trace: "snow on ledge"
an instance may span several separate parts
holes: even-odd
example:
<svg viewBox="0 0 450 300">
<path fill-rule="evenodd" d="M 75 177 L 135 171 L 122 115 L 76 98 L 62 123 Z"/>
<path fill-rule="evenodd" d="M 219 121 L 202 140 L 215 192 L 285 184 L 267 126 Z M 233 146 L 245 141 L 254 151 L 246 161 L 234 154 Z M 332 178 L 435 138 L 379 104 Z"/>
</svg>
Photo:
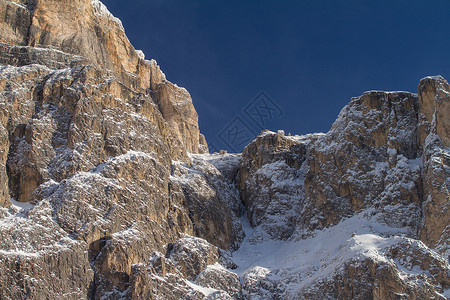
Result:
<svg viewBox="0 0 450 300">
<path fill-rule="evenodd" d="M 119 19 L 115 17 L 114 16 L 100 0 L 91 0 L 91 6 L 92 4 L 94 10 L 94 14 L 97 16 L 106 17 L 115 22 L 118 24 L 120 28 L 124 31 L 123 25 L 120 19 Z"/>
<path fill-rule="evenodd" d="M 11 202 L 13 206 L 17 207 L 20 210 L 18 211 L 25 210 L 29 210 L 33 208 L 34 206 L 34 205 L 28 202 L 21 202 L 17 201 L 12 198 L 10 198 L 10 202 Z"/>
<path fill-rule="evenodd" d="M 188 280 L 185 280 L 186 284 L 193 289 L 193 290 L 198 291 L 207 297 L 210 296 L 215 293 L 219 291 L 216 289 L 205 287 L 200 286 Z"/>
</svg>

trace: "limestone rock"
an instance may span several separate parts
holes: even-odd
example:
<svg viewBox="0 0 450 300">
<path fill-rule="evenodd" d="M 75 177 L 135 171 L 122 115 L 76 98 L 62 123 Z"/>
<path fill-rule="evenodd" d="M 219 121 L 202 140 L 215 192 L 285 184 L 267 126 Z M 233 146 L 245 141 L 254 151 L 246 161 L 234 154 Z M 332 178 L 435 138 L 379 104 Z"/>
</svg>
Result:
<svg viewBox="0 0 450 300">
<path fill-rule="evenodd" d="M 191 219 L 196 235 L 209 241 L 215 245 L 223 249 L 237 249 L 243 237 L 242 227 L 239 220 L 240 215 L 241 203 L 237 189 L 234 180 L 239 168 L 240 156 L 234 155 L 227 155 L 208 154 L 204 155 L 191 155 L 192 166 L 188 166 L 181 162 L 174 162 L 172 170 L 171 182 L 172 196 L 181 197 L 182 201 L 186 202 L 189 209 L 189 218 Z M 179 192 L 175 193 L 177 187 Z"/>
<path fill-rule="evenodd" d="M 421 159 L 422 152 L 417 134 L 418 118 L 418 99 L 414 94 L 405 93 L 369 92 L 353 100 L 344 108 L 329 133 L 296 137 L 287 137 L 279 133 L 264 132 L 244 149 L 240 173 L 240 184 L 243 200 L 248 210 L 251 226 L 261 225 L 265 232 L 274 237 L 288 238 L 296 231 L 300 235 L 335 224 L 343 218 L 350 216 L 364 208 L 376 207 L 383 213 L 379 216 L 393 226 L 409 227 L 411 232 L 417 232 L 420 222 L 420 213 L 423 196 L 421 169 L 422 164 Z"/>
<path fill-rule="evenodd" d="M 282 295 L 283 291 L 277 283 L 266 276 L 271 272 L 267 269 L 262 267 L 256 266 L 250 270 L 244 275 L 243 282 L 243 295 L 245 299 L 259 299 L 257 298 L 266 299 L 282 299 Z"/>
<path fill-rule="evenodd" d="M 192 100 L 190 95 L 186 89 L 177 86 L 169 82 L 165 81 L 157 86 L 155 97 L 158 105 L 164 117 L 171 127 L 172 131 L 185 146 L 187 151 L 193 153 L 202 153 L 207 152 L 207 146 L 204 137 L 201 136 L 198 127 L 198 116 L 192 104 Z"/>
<path fill-rule="evenodd" d="M 344 267 L 342 273 L 335 275 L 332 279 L 319 282 L 316 285 L 303 290 L 298 295 L 298 297 L 311 299 L 332 298 L 338 299 L 351 297 L 351 299 L 387 299 L 391 300 L 404 298 L 409 299 L 428 299 L 432 298 L 439 299 L 446 299 L 435 292 L 435 288 L 426 285 L 421 287 L 411 285 L 400 278 L 397 270 L 395 264 L 378 262 L 368 259 L 363 261 L 349 261 Z"/>
<path fill-rule="evenodd" d="M 239 299 L 240 289 L 240 284 L 239 279 L 236 275 L 220 266 L 217 262 L 218 260 L 218 249 L 205 240 L 189 236 L 185 236 L 173 244 L 168 244 L 166 256 L 159 252 L 154 252 L 147 266 L 140 264 L 133 265 L 128 296 L 132 299 L 181 299 Z M 216 273 L 216 269 L 221 270 Z"/>
<path fill-rule="evenodd" d="M 234 253 L 236 262 L 241 263 L 244 299 L 367 299 L 396 299 L 400 296 L 407 298 L 427 298 L 446 299 L 443 295 L 448 289 L 448 260 L 419 241 L 400 235 L 404 230 L 384 227 L 376 221 L 377 217 L 371 209 L 342 221 L 338 224 L 325 230 L 317 231 L 315 235 L 302 239 L 290 240 L 281 242 L 276 240 L 264 240 L 258 243 L 244 243 L 241 249 Z"/>
<path fill-rule="evenodd" d="M 307 144 L 316 136 L 299 137 L 287 137 L 278 133 L 264 132 L 245 148 L 243 152 L 239 180 L 242 200 L 247 209 L 248 218 L 252 226 L 262 225 L 262 229 L 272 237 L 285 239 L 291 236 L 296 226 L 297 219 L 302 207 L 302 201 L 298 201 L 304 197 L 304 185 L 305 169 L 301 167 L 306 158 Z M 300 199 L 295 201 L 291 199 Z"/>
<path fill-rule="evenodd" d="M 423 148 L 424 186 L 424 202 L 423 207 L 424 221 L 421 228 L 420 235 L 421 239 L 428 244 L 433 246 L 437 246 L 449 255 L 450 255 L 450 159 L 450 87 L 446 80 L 439 76 L 435 77 L 429 77 L 420 81 L 419 86 L 419 95 L 420 107 L 419 116 L 420 122 L 419 127 L 420 143 Z"/>
<path fill-rule="evenodd" d="M 255 259 L 250 254 L 260 255 L 259 264 L 245 267 L 243 293 L 248 298 L 297 299 L 347 298 L 364 299 L 370 298 L 393 299 L 403 296 L 413 298 L 443 298 L 448 288 L 448 246 L 449 240 L 448 193 L 446 188 L 449 178 L 445 141 L 448 119 L 440 120 L 436 116 L 445 116 L 449 110 L 445 105 L 449 85 L 440 77 L 422 79 L 419 88 L 419 95 L 403 92 L 368 92 L 352 100 L 342 111 L 328 133 L 305 136 L 285 137 L 282 133 L 264 132 L 246 147 L 242 155 L 239 184 L 243 201 L 248 211 L 250 225 L 254 227 L 236 254 L 235 262 Z M 312 250 L 306 245 L 324 245 L 320 235 L 330 231 L 329 241 L 337 242 L 347 221 L 355 231 L 361 230 L 355 221 L 362 215 L 368 220 L 371 234 L 384 236 L 389 247 L 383 246 L 374 251 L 381 256 L 366 255 L 374 250 L 362 250 L 349 256 L 345 254 L 349 244 L 345 237 L 333 254 L 326 252 L 334 249 L 329 242 L 319 250 Z M 377 233 L 378 223 L 393 229 L 398 227 L 410 239 L 386 232 Z M 264 253 L 264 247 L 281 247 L 280 253 Z M 284 246 L 271 246 L 270 240 L 286 239 Z M 303 265 L 302 257 L 306 257 L 311 266 Z M 277 257 L 286 257 L 290 264 Z M 421 277 L 419 284 L 412 278 Z M 308 260 L 319 256 L 317 262 Z M 371 245 L 365 241 L 358 245 Z M 333 261 L 327 262 L 333 256 Z"/>
<path fill-rule="evenodd" d="M 0 139 L 1 143 L 0 150 L 0 207 L 6 207 L 10 205 L 9 196 L 9 190 L 8 186 L 9 182 L 8 176 L 6 171 L 6 167 L 7 155 L 9 151 L 9 138 L 8 133 L 5 127 L 6 124 L 0 124 Z"/>
<path fill-rule="evenodd" d="M 242 299 L 241 283 L 238 276 L 234 273 L 225 269 L 219 264 L 207 266 L 196 278 L 196 283 L 201 286 L 211 288 L 217 289 L 225 292 L 233 299 L 238 300 Z"/>
<path fill-rule="evenodd" d="M 420 157 L 421 153 L 416 132 L 417 128 L 418 100 L 414 94 L 402 93 L 369 92 L 353 100 L 344 108 L 328 133 L 314 143 L 309 160 L 309 169 L 305 182 L 305 194 L 307 201 L 312 201 L 306 213 L 316 218 L 318 226 L 328 226 L 335 223 L 342 218 L 369 206 L 374 206 L 389 210 L 388 214 L 402 216 L 402 212 L 394 212 L 404 206 L 414 212 L 403 216 L 411 219 L 385 218 L 400 223 L 396 226 L 411 226 L 415 232 L 419 222 L 421 200 L 423 193 L 421 181 Z"/>
<path fill-rule="evenodd" d="M 133 48 L 126 37 L 120 21 L 112 16 L 101 2 L 92 0 L 68 1 L 0 1 L 0 14 L 2 18 L 0 38 L 0 191 L 1 220 L 6 223 L 24 219 L 26 225 L 12 230 L 9 225 L 0 228 L 2 270 L 16 270 L 14 277 L 2 272 L 1 277 L 2 293 L 1 298 L 21 298 L 26 294 L 36 298 L 61 298 L 63 294 L 68 299 L 112 297 L 128 293 L 134 275 L 133 266 L 148 262 L 152 251 L 162 251 L 164 246 L 187 234 L 194 234 L 194 228 L 183 199 L 170 196 L 169 178 L 172 160 L 190 162 L 187 152 L 207 151 L 207 144 L 198 131 L 198 118 L 189 95 L 185 90 L 168 82 L 155 61 L 148 61 Z M 165 119 L 157 101 L 176 106 L 176 113 Z M 167 93 L 158 93 L 159 86 L 173 86 Z M 26 213 L 17 210 L 18 205 L 27 207 Z M 11 249 L 17 242 L 19 247 Z M 189 133 L 189 139 L 182 139 Z"/>
<path fill-rule="evenodd" d="M 186 237 L 179 240 L 174 244 L 172 249 L 169 249 L 169 256 L 177 265 L 182 274 L 188 279 L 194 280 L 199 273 L 206 268 L 206 266 L 218 262 L 219 256 L 218 248 L 199 238 L 191 237 Z"/>
<path fill-rule="evenodd" d="M 13 206 L 8 210 L 0 207 L 0 238 L 1 242 L 0 259 L 0 299 L 21 299 L 28 297 L 33 299 L 46 298 L 60 299 L 66 296 L 69 299 L 87 298 L 91 284 L 94 280 L 94 272 L 91 267 L 86 250 L 87 246 L 85 242 L 75 240 L 66 232 L 59 227 L 52 217 L 52 207 L 48 201 L 43 201 L 35 206 L 23 207 Z"/>
<path fill-rule="evenodd" d="M 133 268 L 132 282 L 130 291 L 131 291 L 130 295 L 127 295 L 127 298 L 132 299 L 174 299 L 203 300 L 207 296 L 200 291 L 195 289 L 183 279 L 175 275 L 170 273 L 163 277 L 153 275 L 147 271 L 145 265 L 135 265 Z"/>
<path fill-rule="evenodd" d="M 126 36 L 120 20 L 114 17 L 99 0 L 58 1 L 50 0 L 28 1 L 5 1 L 0 2 L 0 14 L 5 21 L 1 24 L 0 47 L 1 63 L 18 66 L 36 63 L 52 68 L 64 68 L 92 64 L 105 71 L 109 71 L 124 86 L 139 93 L 144 93 L 151 90 L 156 96 L 157 101 L 162 104 L 161 109 L 179 142 L 183 144 L 188 151 L 194 153 L 207 151 L 207 146 L 198 129 L 198 117 L 188 92 L 167 81 L 156 62 L 143 59 L 131 44 Z M 168 111 L 167 107 L 176 107 Z"/>
</svg>

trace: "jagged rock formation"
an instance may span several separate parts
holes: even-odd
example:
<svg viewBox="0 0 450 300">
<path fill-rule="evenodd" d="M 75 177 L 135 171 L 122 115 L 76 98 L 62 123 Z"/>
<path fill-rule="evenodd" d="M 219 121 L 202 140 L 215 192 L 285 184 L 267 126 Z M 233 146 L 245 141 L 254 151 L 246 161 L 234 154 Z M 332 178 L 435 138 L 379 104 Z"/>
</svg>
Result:
<svg viewBox="0 0 450 300">
<path fill-rule="evenodd" d="M 0 12 L 2 16 L 0 54 L 2 66 L 0 70 L 0 130 L 1 140 L 0 171 L 1 237 L 0 277 L 1 297 L 19 299 L 25 296 L 33 298 L 98 298 L 109 293 L 112 298 L 125 291 L 130 295 L 134 265 L 149 262 L 153 251 L 167 251 L 167 245 L 188 234 L 195 235 L 197 227 L 224 226 L 216 220 L 196 220 L 188 214 L 196 208 L 188 208 L 184 198 L 176 196 L 179 190 L 171 184 L 172 161 L 191 163 L 188 154 L 207 151 L 206 143 L 198 129 L 197 116 L 188 91 L 167 81 L 155 61 L 147 61 L 129 42 L 119 21 L 110 14 L 100 1 L 0 1 Z M 210 240 L 223 248 L 229 247 L 238 238 L 238 228 L 224 233 L 221 239 Z M 213 199 L 208 207 L 200 207 L 205 215 L 218 200 Z"/>
<path fill-rule="evenodd" d="M 427 77 L 420 82 L 418 95 L 402 92 L 368 92 L 354 99 L 344 108 L 328 133 L 324 134 L 290 137 L 280 133 L 264 132 L 245 148 L 242 157 L 240 183 L 244 203 L 248 209 L 250 224 L 257 227 L 249 242 L 256 243 L 266 237 L 288 239 L 292 241 L 308 237 L 313 240 L 317 230 L 333 227 L 348 218 L 353 219 L 364 212 L 369 220 L 402 230 L 410 239 L 400 238 L 397 233 L 388 233 L 371 228 L 370 233 L 387 235 L 389 247 L 377 245 L 377 255 L 366 255 L 341 261 L 338 271 L 330 278 L 313 275 L 314 281 L 306 286 L 300 283 L 301 288 L 296 293 L 282 288 L 284 284 L 298 283 L 298 275 L 288 270 L 261 271 L 257 269 L 244 274 L 244 278 L 253 278 L 252 286 L 258 286 L 257 290 L 249 289 L 251 297 L 272 297 L 282 294 L 286 297 L 327 298 L 368 298 L 395 299 L 400 295 L 416 298 L 438 297 L 438 294 L 449 287 L 448 266 L 450 217 L 449 213 L 450 199 L 449 189 L 450 167 L 448 163 L 449 89 L 448 83 L 441 77 Z M 414 265 L 420 265 L 422 284 L 411 284 Z M 337 260 L 344 255 L 348 246 L 344 239 L 335 256 Z M 269 274 L 281 273 L 282 280 L 268 281 Z M 365 235 L 369 232 L 356 227 L 352 235 L 358 237 L 358 231 Z M 411 271 L 409 275 L 401 275 L 404 269 Z"/>
<path fill-rule="evenodd" d="M 418 95 L 404 92 L 368 92 L 354 99 L 344 108 L 329 133 L 292 136 L 265 131 L 247 146 L 241 154 L 200 154 L 208 151 L 205 139 L 199 132 L 197 115 L 188 92 L 167 80 L 154 60 L 149 61 L 130 44 L 119 21 L 97 0 L 56 1 L 52 0 L 0 0 L 0 240 L 0 299 L 294 299 L 353 298 L 358 299 L 449 298 L 450 172 L 450 87 L 442 77 L 428 77 L 420 81 Z"/>
</svg>

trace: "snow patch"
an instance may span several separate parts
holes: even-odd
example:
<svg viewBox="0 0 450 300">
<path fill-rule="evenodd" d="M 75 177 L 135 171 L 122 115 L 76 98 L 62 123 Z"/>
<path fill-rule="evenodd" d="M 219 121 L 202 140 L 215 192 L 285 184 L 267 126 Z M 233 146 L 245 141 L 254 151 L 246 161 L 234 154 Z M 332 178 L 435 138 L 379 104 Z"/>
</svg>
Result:
<svg viewBox="0 0 450 300">
<path fill-rule="evenodd" d="M 120 28 L 121 28 L 123 32 L 124 30 L 121 20 L 113 16 L 112 14 L 103 3 L 99 0 L 91 0 L 91 5 L 92 5 L 94 9 L 94 13 L 96 16 L 105 17 L 109 18 L 109 19 L 118 24 Z"/>
<path fill-rule="evenodd" d="M 246 236 L 240 249 L 233 253 L 232 260 L 239 266 L 235 271 L 240 277 L 255 276 L 255 272 L 263 274 L 268 280 L 277 280 L 281 279 L 286 282 L 295 282 L 295 286 L 290 286 L 289 291 L 298 291 L 322 279 L 330 278 L 335 274 L 347 263 L 355 259 L 371 258 L 378 262 L 389 262 L 383 253 L 388 247 L 398 243 L 402 239 L 401 235 L 405 233 L 405 229 L 392 228 L 376 221 L 371 210 L 366 210 L 330 228 L 314 232 L 313 237 L 305 239 L 285 241 L 275 240 L 263 240 L 257 243 L 252 237 L 259 229 L 252 229 L 244 216 L 242 220 L 243 226 Z"/>
<path fill-rule="evenodd" d="M 29 202 L 21 202 L 17 201 L 12 198 L 10 198 L 10 201 L 14 207 L 18 209 L 20 211 L 27 211 L 33 208 L 34 208 L 35 205 L 34 205 Z"/>
<path fill-rule="evenodd" d="M 143 51 L 141 50 L 135 50 L 135 51 L 139 58 L 142 58 L 140 59 L 145 60 L 145 55 Z"/>
<path fill-rule="evenodd" d="M 189 287 L 190 287 L 196 291 L 198 291 L 207 297 L 217 292 L 219 292 L 219 290 L 211 288 L 205 287 L 200 286 L 190 281 L 186 280 L 185 281 Z"/>
</svg>

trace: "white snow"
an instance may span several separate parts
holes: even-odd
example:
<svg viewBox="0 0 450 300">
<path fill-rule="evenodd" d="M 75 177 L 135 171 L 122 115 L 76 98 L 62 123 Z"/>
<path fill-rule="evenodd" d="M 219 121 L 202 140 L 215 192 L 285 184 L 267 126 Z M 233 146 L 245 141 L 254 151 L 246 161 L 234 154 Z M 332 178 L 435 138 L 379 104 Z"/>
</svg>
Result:
<svg viewBox="0 0 450 300">
<path fill-rule="evenodd" d="M 103 16 L 108 18 L 117 23 L 122 30 L 124 30 L 121 20 L 113 16 L 112 14 L 103 3 L 99 0 L 91 0 L 91 3 L 94 9 L 94 14 L 98 16 Z"/>
<path fill-rule="evenodd" d="M 387 258 L 382 254 L 386 248 L 398 242 L 401 236 L 388 237 L 393 234 L 400 235 L 404 233 L 405 229 L 391 228 L 378 222 L 371 216 L 373 210 L 366 210 L 330 228 L 315 232 L 313 238 L 285 241 L 266 239 L 256 243 L 251 235 L 257 230 L 251 228 L 245 215 L 242 219 L 246 237 L 240 249 L 233 253 L 233 260 L 240 267 L 235 272 L 241 277 L 249 274 L 254 277 L 255 273 L 264 273 L 264 277 L 270 280 L 277 280 L 281 278 L 286 282 L 296 282 L 288 289 L 292 291 L 298 291 L 303 288 L 322 278 L 329 278 L 348 262 L 354 259 L 361 259 L 369 257 L 379 262 L 387 262 Z"/>
<path fill-rule="evenodd" d="M 206 297 L 209 296 L 214 293 L 219 291 L 216 289 L 209 288 L 207 287 L 203 287 L 196 284 L 190 281 L 186 280 L 185 281 L 189 287 L 190 286 L 193 289 L 200 292 L 206 296 Z"/>
<path fill-rule="evenodd" d="M 298 142 L 307 143 L 311 141 L 311 139 L 315 138 L 319 138 L 325 135 L 325 133 L 313 133 L 309 134 L 302 135 L 284 136 L 287 138 Z"/>
<path fill-rule="evenodd" d="M 139 57 L 140 58 L 144 60 L 145 60 L 145 55 L 143 51 L 141 50 L 135 50 L 136 53 Z"/>
<path fill-rule="evenodd" d="M 34 206 L 34 205 L 28 202 L 22 202 L 16 201 L 12 198 L 10 198 L 10 200 L 13 206 L 19 209 L 19 211 L 26 210 L 24 211 L 32 209 Z"/>
<path fill-rule="evenodd" d="M 409 166 L 412 171 L 417 170 L 419 170 L 423 168 L 423 164 L 422 157 L 420 157 L 416 159 L 410 159 L 409 162 Z"/>
<path fill-rule="evenodd" d="M 21 4 L 17 3 L 13 1 L 8 1 L 7 3 L 11 5 L 14 5 L 25 10 L 27 10 L 27 7 Z"/>
<path fill-rule="evenodd" d="M 66 232 L 56 225 L 52 218 L 50 205 L 47 201 L 43 201 L 35 206 L 39 206 L 36 211 L 29 212 L 34 206 L 28 203 L 25 204 L 12 200 L 13 206 L 8 210 L 0 207 L 0 215 L 4 215 L 0 219 L 0 238 L 2 246 L 0 250 L 0 256 L 38 257 L 47 253 L 62 251 L 68 249 L 77 242 L 68 236 Z"/>
</svg>

